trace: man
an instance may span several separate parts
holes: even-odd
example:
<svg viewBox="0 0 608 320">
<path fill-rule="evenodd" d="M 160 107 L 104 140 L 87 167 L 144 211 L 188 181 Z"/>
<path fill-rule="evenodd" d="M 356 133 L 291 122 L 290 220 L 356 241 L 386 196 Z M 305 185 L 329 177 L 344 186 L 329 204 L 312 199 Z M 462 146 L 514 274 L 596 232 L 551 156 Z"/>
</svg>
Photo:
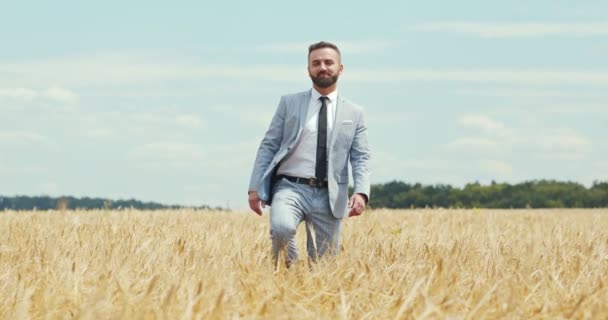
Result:
<svg viewBox="0 0 608 320">
<path fill-rule="evenodd" d="M 342 219 L 348 210 L 348 216 L 358 216 L 364 212 L 370 193 L 368 162 L 371 156 L 367 140 L 367 132 L 362 109 L 338 94 L 337 81 L 343 70 L 340 51 L 333 43 L 319 42 L 309 46 L 308 71 L 314 87 L 310 90 L 281 97 L 279 105 L 258 150 L 250 181 L 248 194 L 250 208 L 260 216 L 266 204 L 270 205 L 270 229 L 275 267 L 280 253 L 287 246 L 286 265 L 291 265 L 298 257 L 295 238 L 297 227 L 302 221 L 306 222 L 308 256 L 312 262 L 326 253 L 337 254 Z M 354 194 L 348 200 L 349 158 L 354 180 Z"/>
</svg>

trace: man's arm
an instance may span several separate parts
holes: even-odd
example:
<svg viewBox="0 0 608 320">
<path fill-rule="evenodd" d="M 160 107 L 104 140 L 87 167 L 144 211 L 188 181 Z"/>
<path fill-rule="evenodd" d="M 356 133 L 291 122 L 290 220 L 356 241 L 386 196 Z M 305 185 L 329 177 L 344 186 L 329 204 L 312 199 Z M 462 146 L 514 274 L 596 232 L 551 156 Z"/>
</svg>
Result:
<svg viewBox="0 0 608 320">
<path fill-rule="evenodd" d="M 284 97 L 281 97 L 279 105 L 263 138 L 258 149 L 249 184 L 248 195 L 250 208 L 261 216 L 260 201 L 263 208 L 266 204 L 258 198 L 258 188 L 263 175 L 278 150 L 279 150 L 282 140 L 285 115 L 285 106 Z"/>
<path fill-rule="evenodd" d="M 369 200 L 370 188 L 369 173 L 369 162 L 371 157 L 371 153 L 367 138 L 367 128 L 365 124 L 364 115 L 362 111 L 358 120 L 354 138 L 350 151 L 350 160 L 354 183 L 354 193 L 349 202 L 349 206 L 351 209 L 349 216 L 360 215 L 363 211 Z"/>
</svg>

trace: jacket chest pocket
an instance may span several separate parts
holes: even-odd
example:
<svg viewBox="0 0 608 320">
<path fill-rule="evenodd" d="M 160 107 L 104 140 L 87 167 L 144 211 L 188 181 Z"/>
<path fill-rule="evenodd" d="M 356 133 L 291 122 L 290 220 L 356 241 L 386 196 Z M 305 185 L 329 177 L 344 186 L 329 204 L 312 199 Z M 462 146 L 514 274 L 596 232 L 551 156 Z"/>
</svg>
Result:
<svg viewBox="0 0 608 320">
<path fill-rule="evenodd" d="M 336 129 L 340 131 L 337 132 L 337 138 L 340 139 L 344 139 L 348 141 L 353 138 L 354 134 L 354 125 L 352 121 L 353 120 L 343 120 L 337 127 Z"/>
<path fill-rule="evenodd" d="M 355 131 L 352 122 L 348 124 L 339 124 L 336 129 L 337 129 L 335 140 L 332 146 L 332 153 L 339 158 L 346 158 L 350 149 L 354 137 Z"/>
</svg>

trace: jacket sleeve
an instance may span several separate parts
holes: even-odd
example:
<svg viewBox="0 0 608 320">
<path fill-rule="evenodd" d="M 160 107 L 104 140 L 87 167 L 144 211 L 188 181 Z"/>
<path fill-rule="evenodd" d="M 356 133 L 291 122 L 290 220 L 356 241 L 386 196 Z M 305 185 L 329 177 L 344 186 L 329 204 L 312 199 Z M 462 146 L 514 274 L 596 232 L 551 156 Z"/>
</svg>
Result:
<svg viewBox="0 0 608 320">
<path fill-rule="evenodd" d="M 250 179 L 248 191 L 258 191 L 261 180 L 270 163 L 280 147 L 282 141 L 286 107 L 285 98 L 281 97 L 278 108 L 276 110 L 269 127 L 264 136 L 259 146 Z"/>
<path fill-rule="evenodd" d="M 370 175 L 369 164 L 371 157 L 371 153 L 368 142 L 367 133 L 367 129 L 364 118 L 364 114 L 362 110 L 360 110 L 359 118 L 356 125 L 356 129 L 354 139 L 350 149 L 350 159 L 354 183 L 354 193 L 360 193 L 365 195 L 369 202 L 370 192 L 370 181 L 369 179 Z"/>
</svg>

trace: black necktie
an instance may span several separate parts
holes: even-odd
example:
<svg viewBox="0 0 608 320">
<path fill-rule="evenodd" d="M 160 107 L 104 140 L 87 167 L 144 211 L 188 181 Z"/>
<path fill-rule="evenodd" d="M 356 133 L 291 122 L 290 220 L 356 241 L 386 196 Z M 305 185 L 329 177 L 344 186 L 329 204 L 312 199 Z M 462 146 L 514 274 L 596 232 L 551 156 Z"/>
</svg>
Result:
<svg viewBox="0 0 608 320">
<path fill-rule="evenodd" d="M 318 121 L 316 160 L 315 176 L 318 181 L 322 181 L 326 179 L 327 173 L 327 146 L 326 148 L 327 140 L 327 106 L 326 101 L 330 98 L 323 96 L 319 98 L 321 100 L 322 104 L 321 108 L 319 112 Z"/>
</svg>

